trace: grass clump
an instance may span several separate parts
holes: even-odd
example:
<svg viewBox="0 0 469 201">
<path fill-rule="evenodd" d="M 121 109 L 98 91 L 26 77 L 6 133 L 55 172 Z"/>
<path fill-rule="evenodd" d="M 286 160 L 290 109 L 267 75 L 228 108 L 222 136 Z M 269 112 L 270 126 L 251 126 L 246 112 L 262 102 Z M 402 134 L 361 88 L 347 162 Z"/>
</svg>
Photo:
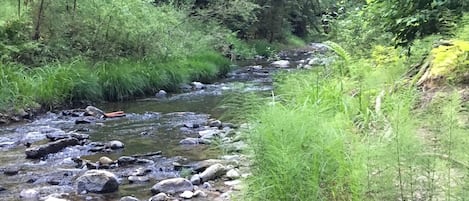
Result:
<svg viewBox="0 0 469 201">
<path fill-rule="evenodd" d="M 249 183 L 249 187 L 252 192 L 247 195 L 248 200 L 344 200 L 359 199 L 361 192 L 360 185 L 363 172 L 356 171 L 356 166 L 360 164 L 360 158 L 351 158 L 351 152 L 356 151 L 349 149 L 350 143 L 354 143 L 353 136 L 348 136 L 344 129 L 348 123 L 341 114 L 331 115 L 318 107 L 320 106 L 291 108 L 279 104 L 268 108 L 258 116 L 259 123 L 250 137 L 255 155 L 254 162 L 253 176 Z"/>
</svg>

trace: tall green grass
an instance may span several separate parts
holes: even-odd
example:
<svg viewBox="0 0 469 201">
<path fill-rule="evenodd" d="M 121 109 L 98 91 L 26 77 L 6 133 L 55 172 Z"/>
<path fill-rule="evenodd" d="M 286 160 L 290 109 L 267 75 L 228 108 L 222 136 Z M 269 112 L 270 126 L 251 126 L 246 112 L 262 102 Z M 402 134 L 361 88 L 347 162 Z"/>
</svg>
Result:
<svg viewBox="0 0 469 201">
<path fill-rule="evenodd" d="M 30 69 L 24 67 L 7 65 L 1 66 L 0 71 L 0 110 L 4 111 L 12 107 L 25 108 L 38 103 L 48 109 L 65 105 L 104 101 L 121 101 L 153 93 L 161 89 L 172 90 L 177 90 L 180 84 L 195 81 L 210 82 L 227 72 L 230 68 L 229 61 L 218 53 L 207 51 L 177 60 L 170 60 L 163 62 L 156 60 L 148 60 L 136 61 L 125 59 L 91 64 L 82 60 L 78 60 L 69 64 L 51 64 L 47 66 Z"/>
<path fill-rule="evenodd" d="M 248 134 L 253 156 L 252 177 L 248 178 L 244 199 L 249 200 L 461 200 L 467 196 L 469 170 L 467 166 L 467 136 L 461 133 L 468 133 L 468 128 L 461 126 L 460 121 L 469 115 L 461 112 L 460 98 L 453 96 L 435 103 L 437 108 L 427 107 L 428 103 L 422 101 L 420 92 L 412 86 L 408 86 L 409 81 L 405 76 L 413 59 L 399 58 L 399 51 L 381 51 L 377 49 L 380 53 L 372 54 L 367 58 L 348 58 L 347 62 L 339 61 L 334 65 L 286 75 L 279 75 L 276 79 L 276 89 L 269 105 L 253 112 L 252 122 L 254 130 Z M 343 48 L 333 48 L 342 52 Z M 422 47 L 429 44 L 421 42 Z"/>
</svg>

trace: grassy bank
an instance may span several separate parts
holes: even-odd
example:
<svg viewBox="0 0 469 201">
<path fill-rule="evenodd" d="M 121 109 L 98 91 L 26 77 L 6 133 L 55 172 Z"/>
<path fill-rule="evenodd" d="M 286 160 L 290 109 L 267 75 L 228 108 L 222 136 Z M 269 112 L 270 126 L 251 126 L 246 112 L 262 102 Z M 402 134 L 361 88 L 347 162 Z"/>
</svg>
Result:
<svg viewBox="0 0 469 201">
<path fill-rule="evenodd" d="M 101 101 L 112 101 L 123 100 L 154 93 L 161 89 L 173 91 L 178 89 L 179 84 L 195 81 L 208 82 L 227 72 L 230 65 L 229 61 L 218 53 L 207 51 L 179 60 L 171 60 L 163 62 L 147 60 L 135 61 L 123 59 L 116 61 L 102 62 L 93 65 L 80 60 L 67 64 L 55 64 L 33 69 L 9 65 L 5 65 L 0 68 L 0 75 L 2 79 L 0 83 L 0 111 L 6 111 L 13 108 L 25 108 L 34 106 L 38 104 L 49 109 L 60 105 Z"/>
<path fill-rule="evenodd" d="M 377 45 L 364 57 L 352 57 L 337 44 L 329 43 L 340 59 L 332 65 L 291 74 L 281 75 L 277 78 L 275 96 L 271 97 L 271 102 L 261 109 L 253 112 L 253 130 L 248 136 L 252 149 L 253 158 L 252 175 L 248 180 L 243 200 L 421 200 L 460 200 L 467 197 L 469 169 L 467 165 L 467 144 L 469 140 L 466 135 L 469 131 L 467 124 L 468 117 L 467 102 L 463 102 L 461 90 L 467 85 L 455 82 L 442 82 L 430 91 L 423 92 L 413 82 L 418 74 L 412 65 L 422 60 L 432 48 L 433 43 L 439 35 L 416 41 L 414 47 L 418 50 L 410 57 L 401 57 L 402 49 Z M 461 70 L 467 69 L 467 62 L 451 63 Z M 439 66 L 438 62 L 449 62 L 444 60 L 432 59 L 434 66 Z M 440 58 L 432 51 L 430 58 Z"/>
</svg>

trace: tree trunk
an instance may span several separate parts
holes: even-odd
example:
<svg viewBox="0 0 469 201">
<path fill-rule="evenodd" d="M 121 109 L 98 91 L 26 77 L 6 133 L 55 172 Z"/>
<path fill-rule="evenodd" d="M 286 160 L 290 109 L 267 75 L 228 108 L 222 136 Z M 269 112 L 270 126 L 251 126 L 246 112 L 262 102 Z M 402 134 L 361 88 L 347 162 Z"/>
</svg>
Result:
<svg viewBox="0 0 469 201">
<path fill-rule="evenodd" d="M 39 9 L 37 17 L 37 21 L 36 23 L 35 30 L 34 34 L 32 38 L 34 40 L 38 40 L 40 37 L 40 31 L 41 21 L 43 13 L 44 7 L 44 0 L 41 0 Z"/>
<path fill-rule="evenodd" d="M 18 17 L 22 16 L 21 15 L 21 0 L 18 0 Z"/>
</svg>

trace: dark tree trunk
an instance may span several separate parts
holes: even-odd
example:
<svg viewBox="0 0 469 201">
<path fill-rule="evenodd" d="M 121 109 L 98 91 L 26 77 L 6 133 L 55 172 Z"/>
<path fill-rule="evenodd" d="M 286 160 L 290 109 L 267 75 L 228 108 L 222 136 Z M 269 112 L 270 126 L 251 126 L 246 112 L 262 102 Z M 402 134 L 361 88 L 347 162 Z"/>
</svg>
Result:
<svg viewBox="0 0 469 201">
<path fill-rule="evenodd" d="M 21 15 L 21 0 L 18 0 L 18 17 L 22 16 Z"/>
<path fill-rule="evenodd" d="M 39 9 L 37 17 L 37 21 L 36 23 L 35 30 L 34 34 L 32 38 L 34 40 L 38 40 L 40 37 L 40 31 L 41 21 L 43 13 L 44 7 L 44 0 L 41 0 Z"/>
</svg>

